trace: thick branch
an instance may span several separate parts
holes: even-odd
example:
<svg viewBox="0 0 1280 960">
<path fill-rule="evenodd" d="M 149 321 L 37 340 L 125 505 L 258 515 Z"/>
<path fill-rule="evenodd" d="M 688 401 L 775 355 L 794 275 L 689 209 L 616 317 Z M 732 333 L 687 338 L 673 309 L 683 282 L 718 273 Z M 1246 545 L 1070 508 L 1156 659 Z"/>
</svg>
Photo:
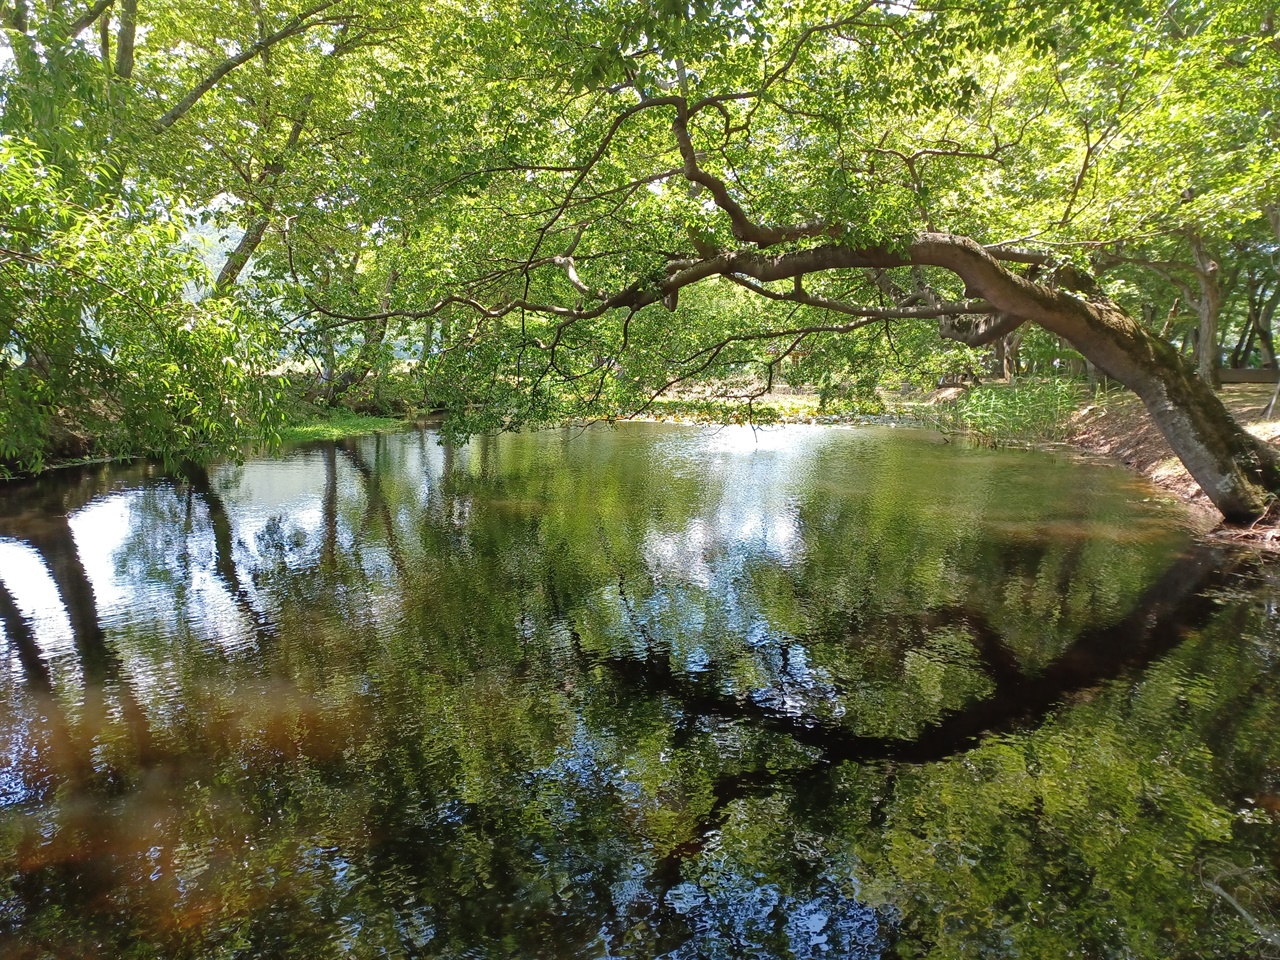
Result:
<svg viewBox="0 0 1280 960">
<path fill-rule="evenodd" d="M 1028 320 L 1068 340 L 1104 373 L 1134 389 L 1181 460 L 1217 507 L 1231 521 L 1256 519 L 1265 509 L 1269 490 L 1280 490 L 1280 458 L 1272 448 L 1252 437 L 1236 424 L 1208 385 L 1185 370 L 1175 351 L 1104 297 L 1083 298 L 1011 273 L 980 245 L 966 237 L 926 232 L 901 247 L 850 248 L 832 244 L 774 255 L 753 251 L 741 251 L 677 263 L 666 279 L 655 287 L 636 286 L 603 302 L 600 309 L 582 312 L 560 308 L 543 311 L 566 317 L 598 316 L 615 306 L 636 309 L 713 276 L 742 276 L 765 283 L 801 277 L 809 273 L 858 268 L 887 268 L 917 265 L 939 267 L 952 272 L 1005 319 L 998 318 L 986 335 Z"/>
<path fill-rule="evenodd" d="M 269 200 L 263 204 L 263 214 L 254 219 L 246 229 L 236 247 L 229 255 L 218 275 L 214 289 L 214 297 L 225 296 L 235 283 L 262 241 L 269 223 L 269 215 L 274 204 Z M 286 143 L 279 155 L 265 165 L 257 180 L 258 185 L 268 184 L 285 171 L 284 157 L 296 148 L 306 123 L 315 95 L 310 93 L 304 97 L 301 115 L 293 121 Z"/>
<path fill-rule="evenodd" d="M 570 284 L 580 293 L 584 296 L 599 299 L 606 295 L 601 291 L 593 290 L 582 281 L 577 271 L 575 262 L 572 256 L 556 256 L 549 261 L 563 269 Z"/>
<path fill-rule="evenodd" d="M 339 0 L 324 0 L 302 12 L 277 31 L 263 37 L 237 54 L 222 61 L 202 80 L 198 83 L 180 100 L 156 121 L 156 127 L 160 130 L 168 129 L 186 114 L 196 102 L 230 72 L 281 41 L 302 33 L 311 28 L 332 21 L 311 19 L 336 4 Z"/>
<path fill-rule="evenodd" d="M 114 0 L 98 0 L 78 18 L 69 25 L 67 35 L 68 40 L 74 39 L 87 28 L 97 21 L 100 16 L 113 4 Z"/>
<path fill-rule="evenodd" d="M 120 15 L 120 26 L 117 36 L 115 73 L 117 77 L 128 80 L 132 77 L 134 65 L 134 52 L 136 33 L 137 9 L 137 0 L 122 0 Z"/>
<path fill-rule="evenodd" d="M 992 306 L 984 300 L 970 300 L 921 306 L 870 307 L 821 297 L 810 294 L 797 283 L 793 290 L 785 292 L 775 291 L 739 276 L 729 275 L 729 279 L 741 286 L 767 299 L 797 303 L 852 316 L 879 319 L 938 319 L 960 314 L 991 314 Z"/>
<path fill-rule="evenodd" d="M 12 0 L 12 4 L 6 4 L 0 8 L 0 20 L 7 29 L 20 33 L 26 33 L 28 26 L 28 17 L 25 0 Z"/>
<path fill-rule="evenodd" d="M 229 254 L 220 271 L 214 286 L 214 297 L 224 297 L 234 285 L 263 238 L 269 224 L 269 217 L 261 216 L 252 221 L 241 237 L 235 249 Z"/>
<path fill-rule="evenodd" d="M 1003 312 L 975 319 L 957 317 L 954 313 L 940 319 L 939 332 L 941 336 L 964 344 L 971 347 L 985 346 L 1015 331 L 1025 323 L 1025 319 L 1016 315 Z"/>
<path fill-rule="evenodd" d="M 1044 252 L 1009 246 L 1002 244 L 984 246 L 987 253 L 997 260 L 1008 262 L 1014 262 L 1035 265 L 1043 265 L 1049 263 L 1051 259 L 1049 255 Z"/>
</svg>

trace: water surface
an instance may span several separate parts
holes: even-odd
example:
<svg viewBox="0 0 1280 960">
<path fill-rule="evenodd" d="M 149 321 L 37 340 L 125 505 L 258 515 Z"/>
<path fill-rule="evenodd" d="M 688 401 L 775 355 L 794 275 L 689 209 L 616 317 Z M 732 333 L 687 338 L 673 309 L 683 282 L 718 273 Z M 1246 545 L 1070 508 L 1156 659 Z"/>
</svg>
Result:
<svg viewBox="0 0 1280 960">
<path fill-rule="evenodd" d="M 425 432 L 362 438 L 172 477 L 145 465 L 60 475 L 0 493 L 0 684 L 0 957 L 874 957 L 1257 956 L 1275 936 L 1280 772 L 1276 569 L 1191 541 L 1174 510 L 1124 472 L 1034 453 L 969 449 L 925 433 L 862 429 L 711 430 L 637 425 L 490 438 L 450 449 Z"/>
</svg>

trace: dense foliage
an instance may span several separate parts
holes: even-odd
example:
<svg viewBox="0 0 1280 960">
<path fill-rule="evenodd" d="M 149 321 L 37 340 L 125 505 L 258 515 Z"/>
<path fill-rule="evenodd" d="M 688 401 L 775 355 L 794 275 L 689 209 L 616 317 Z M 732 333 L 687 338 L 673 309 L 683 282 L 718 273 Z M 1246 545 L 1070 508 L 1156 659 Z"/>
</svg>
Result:
<svg viewBox="0 0 1280 960">
<path fill-rule="evenodd" d="M 815 386 L 829 405 L 873 408 L 878 384 L 968 375 L 1083 374 L 1086 366 L 1072 345 L 1033 327 L 1014 328 L 974 347 L 936 335 L 962 333 L 986 308 L 955 275 L 932 267 L 826 269 L 776 283 L 727 269 L 686 280 L 681 270 L 754 248 L 785 256 L 823 247 L 899 249 L 922 230 L 963 234 L 1013 260 L 1030 278 L 1058 283 L 1084 269 L 1149 330 L 1198 358 L 1206 379 L 1217 365 L 1274 365 L 1271 324 L 1280 294 L 1275 262 L 1280 196 L 1275 164 L 1280 47 L 1272 5 L 1263 0 L 979 5 L 874 2 L 501 4 L 469 11 L 431 0 L 219 3 L 13 0 L 3 8 L 8 54 L 0 75 L 7 182 L 39 168 L 46 224 L 6 262 L 25 303 L 60 296 L 61 329 L 6 323 L 7 416 L 20 422 L 3 454 L 10 466 L 37 466 L 54 416 L 98 437 L 113 419 L 135 448 L 190 449 L 235 443 L 250 428 L 272 430 L 267 387 L 252 402 L 244 393 L 270 361 L 312 399 L 373 409 L 448 408 L 459 431 L 631 414 L 664 393 L 704 384 L 723 398 L 750 398 L 782 381 Z M 184 370 L 180 330 L 192 326 L 239 342 L 232 371 L 190 373 L 204 384 L 121 396 L 117 412 L 103 416 L 76 393 L 110 394 L 119 358 L 94 340 L 111 325 L 141 340 L 114 345 Z M 185 286 L 149 323 L 112 321 L 102 291 L 78 290 L 47 256 L 41 272 L 29 258 L 76 230 L 82 255 L 105 264 L 132 244 L 150 246 L 113 305 Z M 186 274 L 185 239 L 213 237 L 207 277 Z M 165 440 L 128 422 L 185 424 L 186 433 Z M 34 229 L 6 211 L 4 230 Z"/>
<path fill-rule="evenodd" d="M 181 242 L 182 220 L 170 214 L 170 199 L 138 189 L 117 189 L 92 207 L 81 205 L 30 142 L 0 138 L 0 430 L 0 476 L 9 468 L 38 469 L 46 454 L 117 455 L 143 450 L 171 458 L 182 456 L 236 455 L 241 445 L 274 427 L 272 383 L 264 376 L 274 360 L 268 335 L 228 301 L 194 305 L 184 294 L 202 282 L 201 264 Z M 110 178 L 112 170 L 89 168 L 82 173 L 90 186 Z"/>
</svg>

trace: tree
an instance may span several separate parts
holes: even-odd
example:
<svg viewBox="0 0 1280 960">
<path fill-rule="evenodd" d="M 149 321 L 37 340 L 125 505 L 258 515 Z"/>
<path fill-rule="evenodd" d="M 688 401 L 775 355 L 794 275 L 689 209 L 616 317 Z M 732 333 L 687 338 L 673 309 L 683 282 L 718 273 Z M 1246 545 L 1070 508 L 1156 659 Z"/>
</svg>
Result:
<svg viewBox="0 0 1280 960">
<path fill-rule="evenodd" d="M 1211 11 L 1194 4 L 1176 5 L 1164 13 L 1161 28 L 1110 42 L 1110 59 L 1129 79 L 1118 99 L 1131 110 L 1119 134 L 1090 159 L 1104 180 L 1077 229 L 1078 241 L 1092 248 L 1096 265 L 1107 270 L 1128 263 L 1155 272 L 1177 287 L 1182 303 L 1191 308 L 1198 323 L 1193 340 L 1200 378 L 1216 383 L 1220 355 L 1231 350 L 1223 341 L 1232 300 L 1242 301 L 1235 286 L 1250 255 L 1242 241 L 1252 241 L 1263 229 L 1262 209 L 1276 185 L 1265 158 L 1273 153 L 1278 131 L 1267 76 L 1277 54 L 1274 19 L 1266 7 L 1245 2 L 1229 4 Z M 1093 90 L 1070 90 L 1083 124 L 1099 114 L 1108 87 L 1095 83 Z"/>
<path fill-rule="evenodd" d="M 264 237 L 277 206 L 314 203 L 317 178 L 288 177 L 293 162 L 318 165 L 343 131 L 331 129 L 336 116 L 347 119 L 353 90 L 339 75 L 346 58 L 373 45 L 420 9 L 347 3 L 155 4 L 108 0 L 81 9 L 60 1 L 37 9 L 26 0 L 0 6 L 8 57 L 1 67 L 0 240 L 7 283 L 0 339 L 0 423 L 6 428 L 0 456 L 4 472 L 38 470 L 46 456 L 118 455 L 143 451 L 172 458 L 238 455 L 243 442 L 271 437 L 279 417 L 269 370 L 278 363 L 278 315 L 247 297 L 232 298 L 233 287 Z M 239 241 L 213 280 L 184 241 L 197 214 L 243 225 Z M 315 135 L 326 123 L 333 137 Z"/>
<path fill-rule="evenodd" d="M 1280 485 L 1276 453 L 1235 424 L 1206 381 L 1185 368 L 1176 349 L 1106 296 L 1086 275 L 1084 253 L 1150 220 L 1116 221 L 1125 204 L 1105 179 L 1124 165 L 1129 185 L 1168 157 L 1141 149 L 1147 115 L 1157 108 L 1183 109 L 1205 90 L 1168 92 L 1170 79 L 1190 56 L 1201 73 L 1245 30 L 1249 56 L 1232 62 L 1251 90 L 1262 90 L 1275 58 L 1274 25 L 1260 5 L 1239 3 L 1210 27 L 1187 30 L 1207 15 L 1197 4 L 1156 7 L 1136 2 L 1078 7 L 1063 16 L 1045 8 L 992 4 L 975 13 L 941 5 L 861 3 L 749 11 L 745 21 L 712 4 L 683 19 L 626 2 L 579 12 L 570 33 L 568 6 L 524 11 L 524 44 L 508 53 L 508 69 L 531 78 L 517 94 L 529 127 L 515 171 L 475 168 L 472 188 L 442 201 L 441 221 L 468 207 L 467 228 L 423 267 L 449 277 L 436 300 L 415 311 L 347 312 L 312 298 L 338 325 L 395 317 L 452 324 L 431 359 L 435 388 L 458 406 L 480 403 L 484 426 L 556 420 L 571 410 L 591 416 L 620 416 L 675 383 L 751 370 L 767 385 L 783 361 L 830 339 L 929 322 L 947 339 L 985 345 L 1029 322 L 1065 339 L 1106 374 L 1136 390 L 1178 456 L 1229 520 L 1259 517 Z M 1275 178 L 1247 155 L 1206 148 L 1184 156 L 1197 191 L 1193 208 L 1208 212 L 1203 196 L 1249 192 L 1255 220 Z M 1155 196 L 1139 213 L 1186 205 L 1181 187 Z M 725 290 L 745 291 L 768 302 L 768 309 L 752 310 Z M 1212 320 L 1222 300 L 1213 289 L 1202 299 Z M 1228 124 L 1230 111 L 1208 111 L 1206 123 Z M 1121 99 L 1104 95 L 1119 81 Z"/>
<path fill-rule="evenodd" d="M 120 188 L 114 200 L 89 210 L 71 200 L 60 176 L 28 142 L 0 137 L 0 395 L 0 475 L 40 469 L 45 456 L 118 456 L 144 450 L 167 458 L 237 456 L 242 444 L 275 425 L 273 386 L 265 374 L 273 360 L 269 340 L 249 315 L 228 304 L 194 304 L 184 294 L 201 277 L 199 262 L 179 243 L 184 222 L 166 213 L 168 198 L 139 188 Z M 87 180 L 110 176 L 110 171 L 85 170 Z"/>
<path fill-rule="evenodd" d="M 509 6 L 466 17 L 430 3 L 356 4 L 348 0 L 152 5 L 123 0 L 42 8 L 17 0 L 2 7 L 12 56 L 3 69 L 4 130 L 29 139 L 83 209 L 110 210 L 137 181 L 173 192 L 238 236 L 213 285 L 215 298 L 252 302 L 317 365 L 319 389 L 334 399 L 380 368 L 416 361 L 429 397 L 454 409 L 459 430 L 627 415 L 663 391 L 698 378 L 728 385 L 747 401 L 779 377 L 812 374 L 832 390 L 868 392 L 877 372 L 923 350 L 925 327 L 965 347 L 986 347 L 1037 325 L 1139 393 L 1172 446 L 1226 517 L 1240 521 L 1261 515 L 1280 482 L 1275 453 L 1236 426 L 1208 387 L 1231 324 L 1246 324 L 1265 342 L 1267 287 L 1259 281 L 1280 196 L 1274 171 L 1276 24 L 1266 2 L 1086 3 L 1070 10 L 1000 1 L 964 11 L 942 3 L 797 2 L 778 7 L 701 0 L 691 6 L 623 0 Z M 1198 310 L 1200 378 L 1185 370 L 1169 337 L 1185 348 L 1191 339 L 1132 296 L 1131 268 L 1164 269 L 1143 286 L 1167 284 Z M 1115 268 L 1111 300 L 1085 274 Z M 947 362 L 962 368 L 974 355 L 957 348 Z"/>
</svg>

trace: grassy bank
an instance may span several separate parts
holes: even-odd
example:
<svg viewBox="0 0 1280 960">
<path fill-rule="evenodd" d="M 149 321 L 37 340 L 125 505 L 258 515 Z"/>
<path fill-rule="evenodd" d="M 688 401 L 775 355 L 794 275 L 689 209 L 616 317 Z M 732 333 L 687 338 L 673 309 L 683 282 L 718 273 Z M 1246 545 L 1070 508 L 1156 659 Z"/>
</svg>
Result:
<svg viewBox="0 0 1280 960">
<path fill-rule="evenodd" d="M 1061 442 L 1070 438 L 1073 418 L 1085 404 L 1106 405 L 1108 395 L 1102 392 L 1095 393 L 1085 382 L 1054 379 L 1050 380 L 1024 380 L 1011 383 L 993 382 L 958 391 L 955 396 L 941 401 L 936 395 L 925 400 L 903 400 L 897 411 L 900 415 L 944 432 L 965 434 L 992 445 Z"/>
<path fill-rule="evenodd" d="M 345 437 L 381 431 L 393 431 L 405 429 L 407 421 L 398 418 L 364 415 L 340 408 L 324 411 L 313 408 L 305 412 L 281 429 L 280 436 L 283 442 L 299 442 L 341 439 Z"/>
</svg>

